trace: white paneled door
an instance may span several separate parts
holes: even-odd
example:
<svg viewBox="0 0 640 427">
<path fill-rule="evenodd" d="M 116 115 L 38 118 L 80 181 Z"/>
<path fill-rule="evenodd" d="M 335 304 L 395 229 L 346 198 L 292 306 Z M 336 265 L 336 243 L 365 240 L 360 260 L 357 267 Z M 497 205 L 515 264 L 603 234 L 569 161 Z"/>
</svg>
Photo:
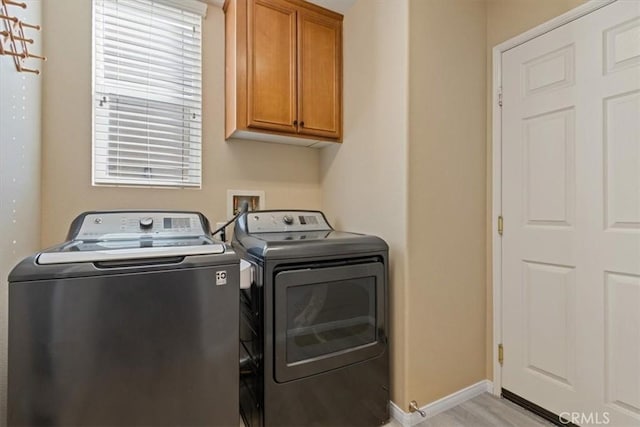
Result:
<svg viewBox="0 0 640 427">
<path fill-rule="evenodd" d="M 620 0 L 503 53 L 502 60 L 502 192 L 504 225 L 503 246 L 503 334 L 504 356 L 502 387 L 578 424 L 608 424 L 616 426 L 640 426 L 640 0 Z"/>
</svg>

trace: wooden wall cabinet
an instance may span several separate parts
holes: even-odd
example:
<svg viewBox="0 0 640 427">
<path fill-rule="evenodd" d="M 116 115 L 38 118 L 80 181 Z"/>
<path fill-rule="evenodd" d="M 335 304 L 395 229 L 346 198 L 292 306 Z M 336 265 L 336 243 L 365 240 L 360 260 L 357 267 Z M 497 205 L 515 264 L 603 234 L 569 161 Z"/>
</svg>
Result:
<svg viewBox="0 0 640 427">
<path fill-rule="evenodd" d="M 236 137 L 317 147 L 342 140 L 342 15 L 301 0 L 226 0 L 224 7 L 226 39 L 226 121 L 225 126 L 226 138 Z"/>
</svg>

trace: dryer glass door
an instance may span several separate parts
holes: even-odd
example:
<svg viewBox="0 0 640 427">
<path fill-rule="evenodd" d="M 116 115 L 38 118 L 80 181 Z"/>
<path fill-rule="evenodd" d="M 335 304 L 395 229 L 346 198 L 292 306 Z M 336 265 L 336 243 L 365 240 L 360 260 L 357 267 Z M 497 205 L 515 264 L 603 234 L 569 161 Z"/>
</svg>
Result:
<svg viewBox="0 0 640 427">
<path fill-rule="evenodd" d="M 343 266 L 283 271 L 276 275 L 275 288 L 275 341 L 276 381 L 285 382 L 355 363 L 379 355 L 384 349 L 385 277 L 383 264 L 376 262 Z"/>
</svg>

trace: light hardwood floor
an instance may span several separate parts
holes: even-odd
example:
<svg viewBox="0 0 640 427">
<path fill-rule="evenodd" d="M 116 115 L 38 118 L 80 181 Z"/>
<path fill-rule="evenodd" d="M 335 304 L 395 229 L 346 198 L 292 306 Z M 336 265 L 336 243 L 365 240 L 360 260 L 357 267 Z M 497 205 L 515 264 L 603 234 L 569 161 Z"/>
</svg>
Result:
<svg viewBox="0 0 640 427">
<path fill-rule="evenodd" d="M 499 399 L 488 393 L 484 393 L 453 408 L 427 419 L 415 427 L 544 427 L 553 425 L 518 406 L 504 399 Z M 393 420 L 384 427 L 401 427 L 397 421 Z"/>
</svg>

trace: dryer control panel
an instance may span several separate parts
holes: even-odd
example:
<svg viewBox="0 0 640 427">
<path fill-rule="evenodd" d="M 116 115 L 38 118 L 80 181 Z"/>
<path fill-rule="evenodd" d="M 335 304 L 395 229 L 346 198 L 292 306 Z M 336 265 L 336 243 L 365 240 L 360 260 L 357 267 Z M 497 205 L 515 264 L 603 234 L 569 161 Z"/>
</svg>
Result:
<svg viewBox="0 0 640 427">
<path fill-rule="evenodd" d="M 323 214 L 317 211 L 260 211 L 256 212 L 251 212 L 247 213 L 247 229 L 249 233 L 282 232 L 296 232 L 332 230 Z"/>
</svg>

